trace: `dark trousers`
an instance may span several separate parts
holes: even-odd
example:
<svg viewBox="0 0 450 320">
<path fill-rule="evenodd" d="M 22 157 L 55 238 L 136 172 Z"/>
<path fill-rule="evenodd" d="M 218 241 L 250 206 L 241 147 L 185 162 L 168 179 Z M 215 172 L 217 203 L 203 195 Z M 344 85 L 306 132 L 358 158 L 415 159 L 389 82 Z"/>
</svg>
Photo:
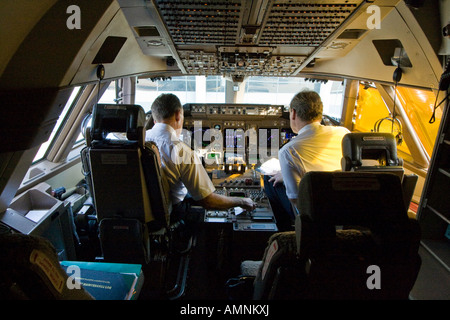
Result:
<svg viewBox="0 0 450 320">
<path fill-rule="evenodd" d="M 203 212 L 205 210 L 200 210 L 191 207 L 197 205 L 196 201 L 188 194 L 182 201 L 178 203 L 173 205 L 172 210 L 170 217 L 170 224 L 173 224 L 177 222 L 185 223 L 188 227 L 196 225 L 202 221 L 204 217 Z"/>
<path fill-rule="evenodd" d="M 182 201 L 174 205 L 173 205 L 170 217 L 170 225 L 174 228 L 174 232 L 172 234 L 172 245 L 175 250 L 180 252 L 184 252 L 192 246 L 192 239 L 198 235 L 204 216 L 204 209 L 193 208 L 196 204 L 196 203 L 189 194 Z"/>
<path fill-rule="evenodd" d="M 270 176 L 264 175 L 264 190 L 268 198 L 274 214 L 277 224 L 279 231 L 289 231 L 294 230 L 293 226 L 295 219 L 295 215 L 292 208 L 291 204 L 286 194 L 285 184 L 277 184 L 274 188 L 273 182 L 269 182 Z"/>
</svg>

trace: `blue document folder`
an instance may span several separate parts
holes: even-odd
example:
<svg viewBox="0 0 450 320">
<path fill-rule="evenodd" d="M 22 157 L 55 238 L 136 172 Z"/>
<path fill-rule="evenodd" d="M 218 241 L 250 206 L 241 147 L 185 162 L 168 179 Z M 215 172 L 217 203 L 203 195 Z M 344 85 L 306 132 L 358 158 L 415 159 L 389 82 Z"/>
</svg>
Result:
<svg viewBox="0 0 450 320">
<path fill-rule="evenodd" d="M 135 264 L 106 263 L 102 262 L 63 261 L 61 261 L 61 265 L 68 275 L 75 280 L 80 282 L 83 287 L 97 300 L 125 300 L 136 299 L 139 293 L 140 288 L 143 283 L 143 277 L 141 265 Z"/>
</svg>

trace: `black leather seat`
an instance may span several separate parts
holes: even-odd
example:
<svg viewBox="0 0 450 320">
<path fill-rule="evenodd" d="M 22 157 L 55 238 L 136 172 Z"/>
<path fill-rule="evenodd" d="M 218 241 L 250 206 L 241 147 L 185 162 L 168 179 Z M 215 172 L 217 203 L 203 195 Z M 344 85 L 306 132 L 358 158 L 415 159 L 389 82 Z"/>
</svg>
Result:
<svg viewBox="0 0 450 320">
<path fill-rule="evenodd" d="M 420 237 L 420 230 L 417 221 L 409 218 L 404 207 L 400 180 L 394 175 L 385 173 L 335 172 L 308 172 L 300 181 L 298 202 L 299 214 L 296 220 L 296 231 L 275 234 L 270 239 L 254 283 L 253 299 L 273 299 L 407 299 L 416 279 L 421 263 L 418 253 Z"/>
<path fill-rule="evenodd" d="M 402 182 L 403 197 L 405 206 L 408 209 L 410 205 L 418 179 L 417 175 L 412 173 L 406 174 L 403 167 L 403 159 L 397 156 L 397 141 L 393 135 L 389 133 L 372 132 L 356 133 L 349 133 L 343 137 L 342 144 L 342 150 L 343 156 L 341 160 L 342 171 L 386 172 L 389 172 L 398 176 Z"/>
<path fill-rule="evenodd" d="M 78 288 L 69 288 L 67 285 L 68 280 L 71 281 L 66 273 L 59 263 L 56 251 L 52 244 L 46 239 L 41 237 L 21 234 L 0 230 L 0 266 L 0 300 L 93 300 L 94 298 L 81 286 Z"/>
<path fill-rule="evenodd" d="M 169 212 L 167 187 L 161 168 L 158 149 L 154 144 L 145 141 L 145 114 L 142 107 L 138 105 L 119 105 L 99 104 L 94 107 L 92 128 L 86 132 L 87 149 L 84 153 L 87 158 L 90 184 L 99 226 L 99 233 L 104 259 L 111 262 L 148 263 L 150 259 L 150 235 L 163 234 L 168 226 Z"/>
</svg>

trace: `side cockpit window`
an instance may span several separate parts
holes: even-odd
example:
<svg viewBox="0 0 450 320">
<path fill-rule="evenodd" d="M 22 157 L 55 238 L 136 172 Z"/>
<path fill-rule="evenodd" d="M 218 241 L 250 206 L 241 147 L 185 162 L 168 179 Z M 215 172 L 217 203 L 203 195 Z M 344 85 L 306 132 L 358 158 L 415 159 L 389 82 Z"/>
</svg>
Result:
<svg viewBox="0 0 450 320">
<path fill-rule="evenodd" d="M 74 87 L 70 97 L 67 102 L 48 140 L 42 144 L 37 153 L 33 161 L 35 163 L 41 160 L 45 157 L 51 146 L 54 139 L 57 135 L 57 133 L 61 130 L 64 125 L 66 120 L 70 114 L 71 111 L 76 103 L 77 98 L 82 91 L 82 87 L 78 86 Z"/>
</svg>

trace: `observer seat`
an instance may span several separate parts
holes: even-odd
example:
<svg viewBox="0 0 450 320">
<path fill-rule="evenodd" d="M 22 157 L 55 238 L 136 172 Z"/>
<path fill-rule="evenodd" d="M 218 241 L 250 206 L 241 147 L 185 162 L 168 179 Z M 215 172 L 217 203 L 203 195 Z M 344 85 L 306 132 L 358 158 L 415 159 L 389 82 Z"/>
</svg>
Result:
<svg viewBox="0 0 450 320">
<path fill-rule="evenodd" d="M 300 181 L 298 203 L 299 214 L 296 218 L 295 232 L 287 232 L 275 234 L 270 239 L 254 282 L 253 298 L 257 300 L 278 299 L 407 299 L 419 272 L 421 261 L 418 251 L 420 238 L 420 230 L 417 221 L 408 217 L 403 201 L 400 180 L 394 175 L 386 173 L 334 172 L 308 172 Z M 374 271 L 377 267 L 381 273 L 380 278 L 369 278 Z M 381 288 L 377 287 L 377 280 L 381 281 Z"/>
<path fill-rule="evenodd" d="M 403 165 L 403 159 L 397 156 L 397 141 L 393 134 L 378 132 L 353 132 L 345 135 L 342 140 L 342 151 L 343 155 L 341 161 L 342 171 L 377 172 L 388 172 L 396 175 L 401 179 L 404 203 L 407 210 L 409 208 L 418 179 L 417 175 L 412 173 L 406 174 Z"/>
<path fill-rule="evenodd" d="M 164 233 L 168 225 L 169 211 L 165 181 L 159 159 L 159 153 L 155 145 L 149 142 L 145 142 L 145 114 L 142 107 L 138 105 L 127 105 L 99 104 L 94 107 L 93 115 L 92 128 L 86 132 L 87 152 L 92 193 L 99 226 L 99 236 L 105 261 L 136 263 L 147 263 L 150 259 L 150 234 Z"/>
</svg>

